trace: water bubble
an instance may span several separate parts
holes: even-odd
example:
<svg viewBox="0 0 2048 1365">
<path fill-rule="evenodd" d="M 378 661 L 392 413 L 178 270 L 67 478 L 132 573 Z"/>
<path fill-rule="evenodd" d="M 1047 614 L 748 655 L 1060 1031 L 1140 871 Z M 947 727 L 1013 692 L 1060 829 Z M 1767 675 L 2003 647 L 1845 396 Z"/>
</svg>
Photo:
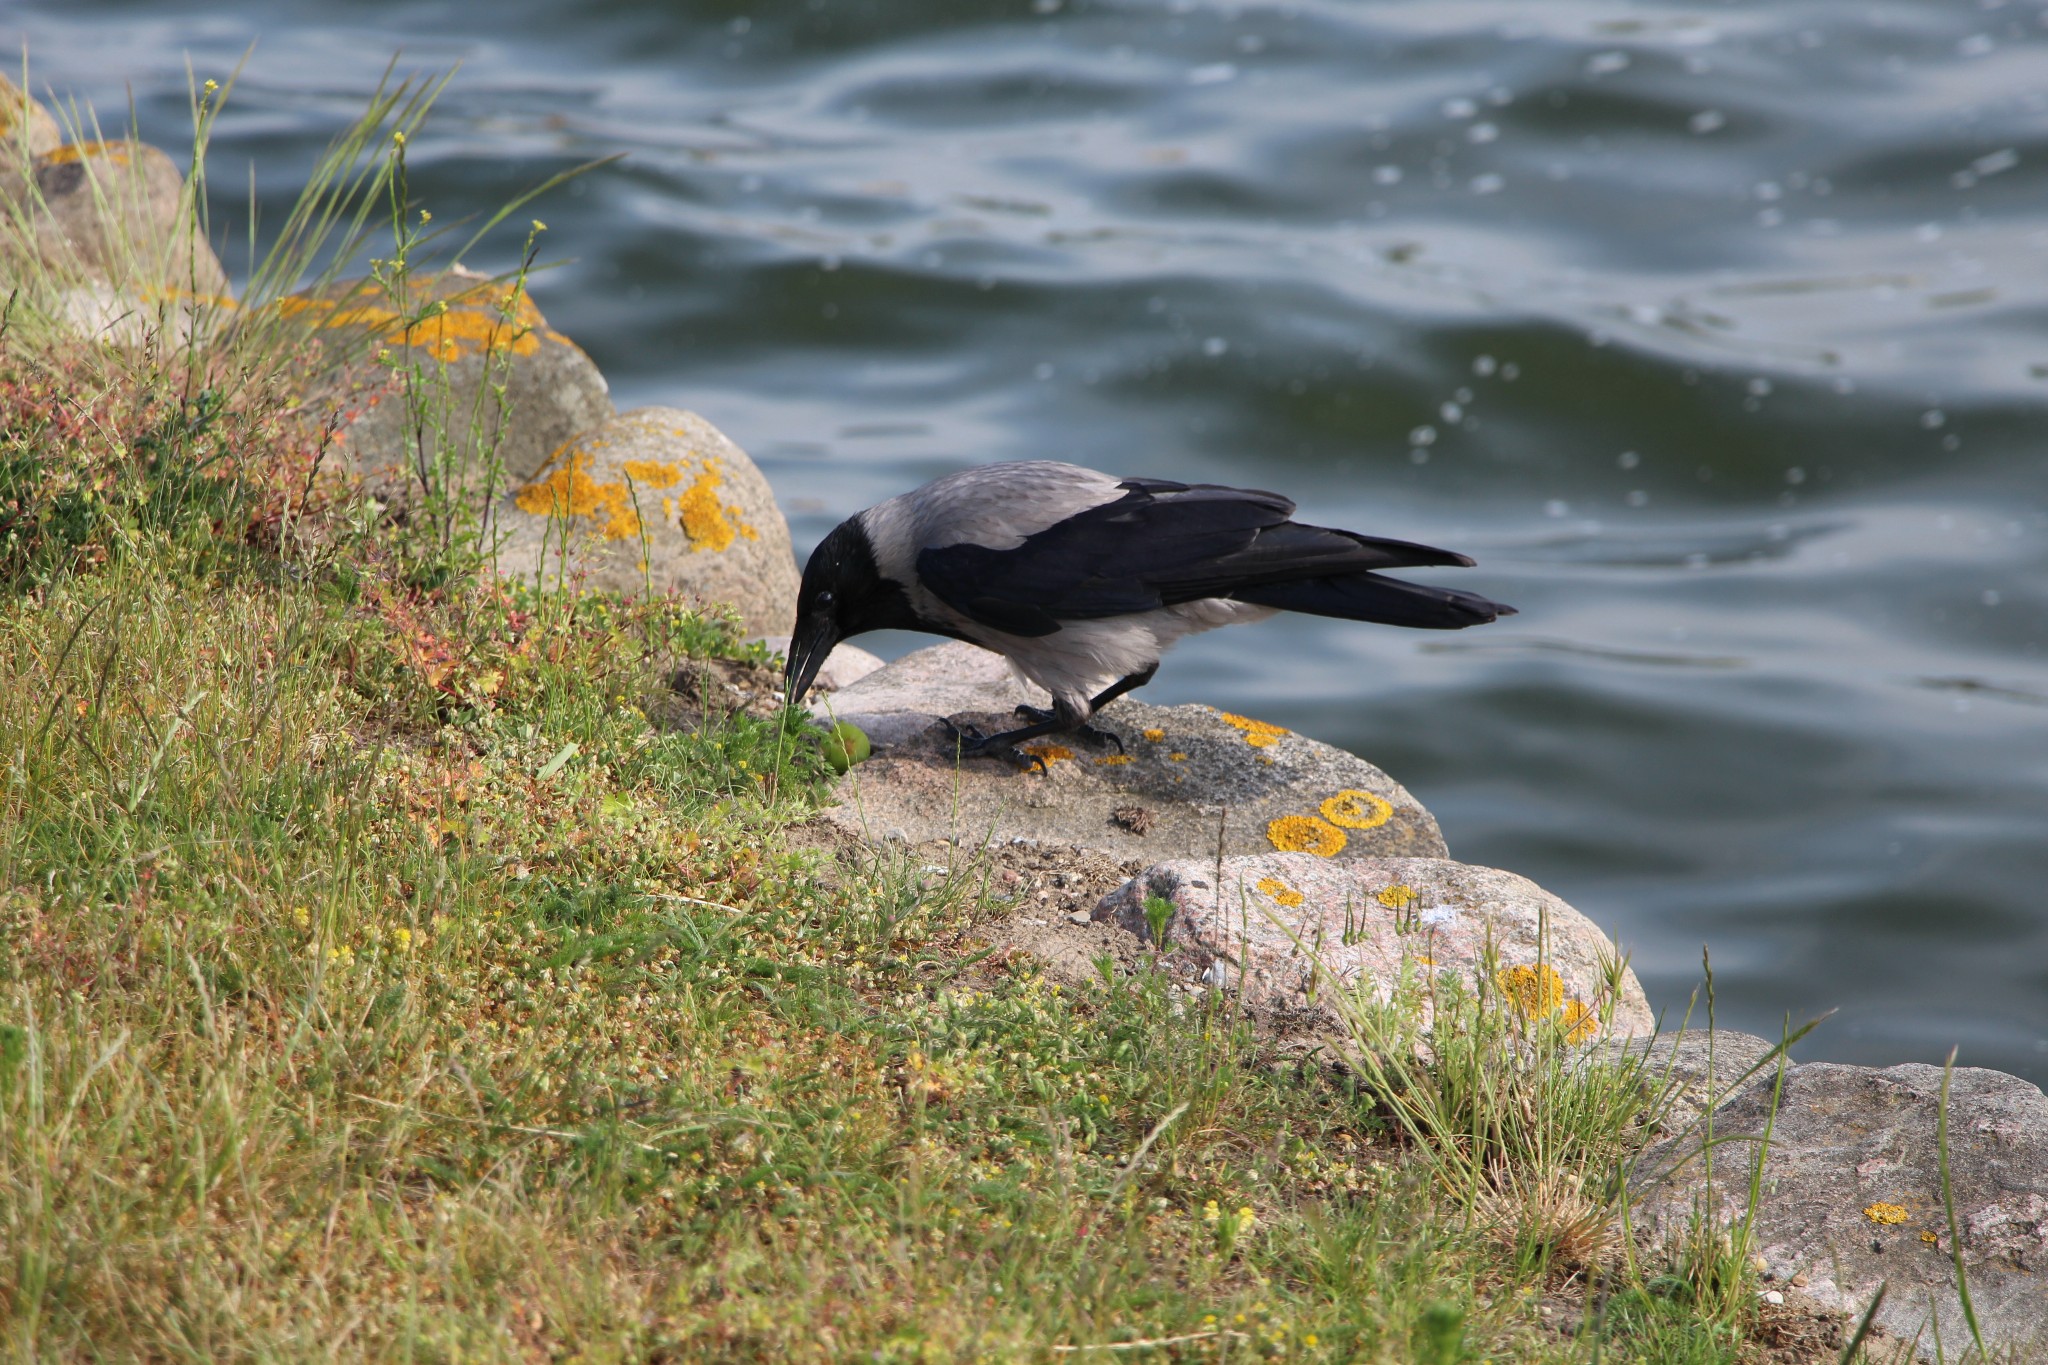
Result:
<svg viewBox="0 0 2048 1365">
<path fill-rule="evenodd" d="M 1914 234 L 1918 241 L 1929 243 L 1939 240 L 1943 234 L 1943 229 L 1938 223 L 1928 222 L 1920 225 L 1916 228 Z"/>
<path fill-rule="evenodd" d="M 1470 404 L 1474 398 L 1474 392 L 1469 386 L 1461 386 L 1452 392 L 1453 401 L 1459 404 Z"/>
<path fill-rule="evenodd" d="M 1947 421 L 1946 415 L 1940 408 L 1931 408 L 1920 415 L 1920 424 L 1924 429 L 1933 430 L 1941 428 Z"/>
<path fill-rule="evenodd" d="M 1752 395 L 1758 397 L 1768 396 L 1772 391 L 1772 384 L 1767 378 L 1757 377 L 1748 380 L 1747 391 Z"/>
<path fill-rule="evenodd" d="M 1998 589 L 1985 589 L 1980 595 L 1980 602 L 1987 607 L 1995 607 L 1999 605 L 2002 599 Z"/>
<path fill-rule="evenodd" d="M 1504 178 L 1496 173 L 1484 173 L 1472 179 L 1469 187 L 1471 192 L 1477 195 L 1488 195 L 1499 192 L 1504 186 Z"/>
<path fill-rule="evenodd" d="M 1795 486 L 1803 484 L 1806 480 L 1808 474 L 1803 467 L 1793 466 L 1785 470 L 1784 477 L 1787 484 Z"/>
<path fill-rule="evenodd" d="M 1486 97 L 1489 104 L 1495 107 L 1505 107 L 1513 101 L 1513 92 L 1507 86 L 1494 86 L 1488 90 Z"/>
<path fill-rule="evenodd" d="M 1418 465 L 1426 464 L 1430 457 L 1430 452 L 1426 449 L 1417 447 L 1410 450 L 1409 455 L 1411 463 Z"/>
<path fill-rule="evenodd" d="M 1775 207 L 1768 207 L 1756 213 L 1756 221 L 1759 226 L 1767 229 L 1779 226 L 1785 221 L 1783 211 Z"/>
<path fill-rule="evenodd" d="M 1761 202 L 1773 202 L 1782 198 L 1783 188 L 1775 182 L 1765 181 L 1753 186 L 1752 195 Z"/>
<path fill-rule="evenodd" d="M 1212 336 L 1203 341 L 1203 353 L 1210 357 L 1220 357 L 1227 353 L 1230 345 L 1225 338 L 1218 336 Z"/>
<path fill-rule="evenodd" d="M 1511 382 L 1519 378 L 1520 370 L 1518 364 L 1511 362 L 1505 362 L 1500 367 L 1499 373 L 1502 381 Z"/>
<path fill-rule="evenodd" d="M 746 35 L 751 27 L 751 20 L 743 15 L 732 19 L 728 24 L 728 32 L 736 36 Z"/>
<path fill-rule="evenodd" d="M 1456 120 L 1470 119 L 1478 113 L 1478 105 L 1474 100 L 1463 97 L 1457 97 L 1445 101 L 1441 107 L 1441 112 L 1445 118 Z"/>
<path fill-rule="evenodd" d="M 1439 414 L 1442 420 L 1448 425 L 1455 425 L 1461 420 L 1464 414 L 1461 406 L 1454 402 L 1447 401 L 1440 405 Z"/>
<path fill-rule="evenodd" d="M 1481 122 L 1473 125 L 1467 131 L 1467 139 L 1476 144 L 1488 144 L 1497 140 L 1500 131 L 1498 125 L 1488 122 Z"/>
<path fill-rule="evenodd" d="M 1562 518 L 1570 514 L 1570 504 L 1563 499 L 1551 499 L 1544 504 L 1543 511 L 1545 516 L 1552 518 Z"/>
<path fill-rule="evenodd" d="M 1617 458 L 1617 465 L 1620 469 L 1627 470 L 1637 468 L 1641 462 L 1641 457 L 1639 453 L 1633 450 L 1622 451 Z"/>
<path fill-rule="evenodd" d="M 1393 185 L 1399 183 L 1403 176 L 1402 168 L 1397 165 L 1385 164 L 1375 168 L 1372 177 L 1375 182 L 1382 185 Z"/>
<path fill-rule="evenodd" d="M 1437 430 L 1433 426 L 1425 424 L 1413 428 L 1407 437 L 1410 445 L 1420 447 L 1426 447 L 1434 444 L 1438 436 Z"/>
<path fill-rule="evenodd" d="M 1959 450 L 1962 442 L 1960 436 L 1950 432 L 1942 438 L 1941 445 L 1943 450 L 1951 453 Z"/>
<path fill-rule="evenodd" d="M 1646 506 L 1651 498 L 1646 490 L 1631 490 L 1626 496 L 1626 502 L 1631 507 L 1640 508 Z"/>
<path fill-rule="evenodd" d="M 1597 76 L 1612 74 L 1626 69 L 1630 64 L 1630 58 L 1627 53 L 1620 51 L 1607 51 L 1590 56 L 1585 63 L 1586 74 Z"/>
<path fill-rule="evenodd" d="M 1492 376 L 1498 367 L 1498 363 L 1494 357 L 1489 354 L 1482 354 L 1475 357 L 1472 363 L 1473 374 L 1483 378 Z"/>
</svg>

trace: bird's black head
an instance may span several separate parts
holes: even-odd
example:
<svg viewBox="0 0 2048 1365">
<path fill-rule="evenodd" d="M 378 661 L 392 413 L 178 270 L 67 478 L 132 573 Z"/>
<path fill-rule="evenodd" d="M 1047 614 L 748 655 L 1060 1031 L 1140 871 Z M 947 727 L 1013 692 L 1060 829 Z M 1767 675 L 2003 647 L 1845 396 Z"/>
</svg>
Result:
<svg viewBox="0 0 2048 1365">
<path fill-rule="evenodd" d="M 804 569 L 785 672 L 785 689 L 790 702 L 799 701 L 811 686 L 821 666 L 839 641 L 867 631 L 885 628 L 917 628 L 918 623 L 902 586 L 880 574 L 873 546 L 859 516 L 843 522 L 821 541 Z"/>
</svg>

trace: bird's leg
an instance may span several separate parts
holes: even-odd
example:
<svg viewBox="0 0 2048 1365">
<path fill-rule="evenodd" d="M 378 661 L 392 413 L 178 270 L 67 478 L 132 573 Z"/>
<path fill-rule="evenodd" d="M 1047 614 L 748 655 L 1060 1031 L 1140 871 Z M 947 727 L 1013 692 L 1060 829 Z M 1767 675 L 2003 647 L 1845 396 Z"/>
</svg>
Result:
<svg viewBox="0 0 2048 1365">
<path fill-rule="evenodd" d="M 1119 754 L 1125 753 L 1125 746 L 1117 733 L 1086 723 L 1106 704 L 1150 681 L 1158 667 L 1157 662 L 1138 672 L 1124 677 L 1089 701 L 1085 716 L 1077 711 L 1069 711 L 1070 719 L 1064 722 L 1066 730 L 1097 745 L 1113 745 Z M 1061 723 L 1059 705 L 1056 701 L 1054 711 L 1023 704 L 1015 708 L 1016 714 L 1037 724 L 1059 727 Z"/>
<path fill-rule="evenodd" d="M 1022 771 L 1048 771 L 1048 765 L 1043 757 L 1015 747 L 1018 739 L 1033 738 L 1049 732 L 1049 728 L 1033 728 L 994 735 L 984 735 L 949 718 L 940 719 L 954 735 L 959 756 L 966 758 L 988 753 L 1003 759 Z"/>
</svg>

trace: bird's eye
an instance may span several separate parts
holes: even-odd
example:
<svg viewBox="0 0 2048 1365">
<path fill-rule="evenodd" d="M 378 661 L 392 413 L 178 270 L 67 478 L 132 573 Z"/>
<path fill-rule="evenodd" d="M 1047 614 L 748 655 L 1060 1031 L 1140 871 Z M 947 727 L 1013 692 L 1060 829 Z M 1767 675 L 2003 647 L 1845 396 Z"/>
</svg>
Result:
<svg viewBox="0 0 2048 1365">
<path fill-rule="evenodd" d="M 819 592 L 815 600 L 815 604 L 820 607 L 829 607 L 835 604 L 835 596 L 830 590 Z"/>
</svg>

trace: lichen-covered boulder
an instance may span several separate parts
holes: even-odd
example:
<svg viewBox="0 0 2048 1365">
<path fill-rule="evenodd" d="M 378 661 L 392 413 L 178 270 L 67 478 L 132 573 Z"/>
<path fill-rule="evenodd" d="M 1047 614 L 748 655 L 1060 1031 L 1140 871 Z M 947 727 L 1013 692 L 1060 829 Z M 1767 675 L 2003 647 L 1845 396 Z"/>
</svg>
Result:
<svg viewBox="0 0 2048 1365">
<path fill-rule="evenodd" d="M 1713 1185 L 1706 1186 L 1705 1125 L 1650 1148 L 1637 1162 L 1634 1225 L 1649 1238 L 1681 1236 L 1699 1210 L 1726 1224 L 1746 1214 L 1753 1158 L 1768 1128 L 1770 1138 L 1751 1237 L 1774 1279 L 1790 1280 L 1826 1307 L 1860 1314 L 1883 1284 L 1889 1287 L 1876 1323 L 1899 1338 L 1918 1341 L 1920 1359 L 1932 1359 L 1936 1329 L 1952 1360 L 1969 1339 L 1956 1283 L 1955 1258 L 1941 1176 L 1940 1127 L 1942 1068 L 1917 1064 L 1882 1069 L 1808 1062 L 1784 1070 L 1781 1092 L 1775 1068 L 1764 1070 L 1712 1114 Z M 2048 1363 L 2048 1096 L 2024 1079 L 1987 1069 L 1957 1068 L 1951 1075 L 1948 1124 L 1948 1180 L 1973 1307 L 1996 1359 Z"/>
<path fill-rule="evenodd" d="M 199 233 L 191 195 L 177 166 L 161 150 L 132 140 L 59 145 L 35 157 L 24 176 L 0 175 L 0 193 L 7 201 L 4 211 L 33 226 L 35 260 L 0 258 L 0 277 L 82 333 L 124 343 L 163 333 L 185 338 L 212 330 L 234 307 L 226 276 L 213 250 Z"/>
<path fill-rule="evenodd" d="M 1044 770 L 1020 771 L 999 757 L 958 758 L 957 734 L 945 717 L 987 734 L 1023 724 L 1010 709 L 1020 702 L 1045 706 L 1045 694 L 1018 681 L 999 655 L 953 641 L 913 653 L 812 705 L 814 714 L 857 724 L 879 748 L 840 782 L 828 819 L 858 834 L 911 841 L 1013 839 L 1097 849 L 1135 860 L 1297 850 L 1336 860 L 1372 856 L 1442 856 L 1447 852 L 1435 821 L 1421 803 L 1383 771 L 1354 755 L 1263 722 L 1204 706 L 1156 707 L 1125 697 L 1102 710 L 1093 724 L 1118 736 L 1123 747 L 1096 747 L 1080 738 L 1039 741 L 1025 747 L 1044 761 Z"/>
<path fill-rule="evenodd" d="M 1492 991 L 1532 1023 L 1551 1022 L 1566 1042 L 1651 1033 L 1655 1025 L 1642 989 L 1607 936 L 1574 908 L 1524 878 L 1503 871 L 1435 858 L 1361 858 L 1343 862 L 1300 852 L 1175 861 L 1157 863 L 1103 898 L 1092 914 L 1150 942 L 1154 923 L 1148 901 L 1165 903 L 1162 965 L 1185 978 L 1232 991 L 1255 1013 L 1333 1017 L 1332 992 L 1364 993 L 1384 1005 L 1406 986 L 1423 1028 L 1431 1025 L 1435 980 L 1450 972 L 1469 989 Z"/>
<path fill-rule="evenodd" d="M 24 166 L 31 160 L 52 150 L 62 143 L 64 136 L 55 120 L 39 102 L 0 73 L 0 154 L 6 166 Z"/>
<path fill-rule="evenodd" d="M 675 589 L 694 602 L 731 605 L 751 632 L 788 631 L 794 617 L 798 577 L 788 529 L 766 480 L 740 447 L 694 412 L 649 406 L 619 415 L 565 443 L 535 477 L 510 493 L 500 506 L 497 571 L 504 576 L 572 582 L 627 594 Z"/>
<path fill-rule="evenodd" d="M 338 450 L 375 497 L 402 510 L 420 498 L 422 464 L 443 489 L 495 494 L 529 481 L 569 439 L 608 420 L 615 413 L 605 380 L 581 348 L 552 328 L 522 286 L 459 268 L 409 278 L 400 298 L 374 279 L 360 279 L 279 300 L 262 321 L 305 328 L 317 380 L 309 401 L 337 421 Z"/>
</svg>

